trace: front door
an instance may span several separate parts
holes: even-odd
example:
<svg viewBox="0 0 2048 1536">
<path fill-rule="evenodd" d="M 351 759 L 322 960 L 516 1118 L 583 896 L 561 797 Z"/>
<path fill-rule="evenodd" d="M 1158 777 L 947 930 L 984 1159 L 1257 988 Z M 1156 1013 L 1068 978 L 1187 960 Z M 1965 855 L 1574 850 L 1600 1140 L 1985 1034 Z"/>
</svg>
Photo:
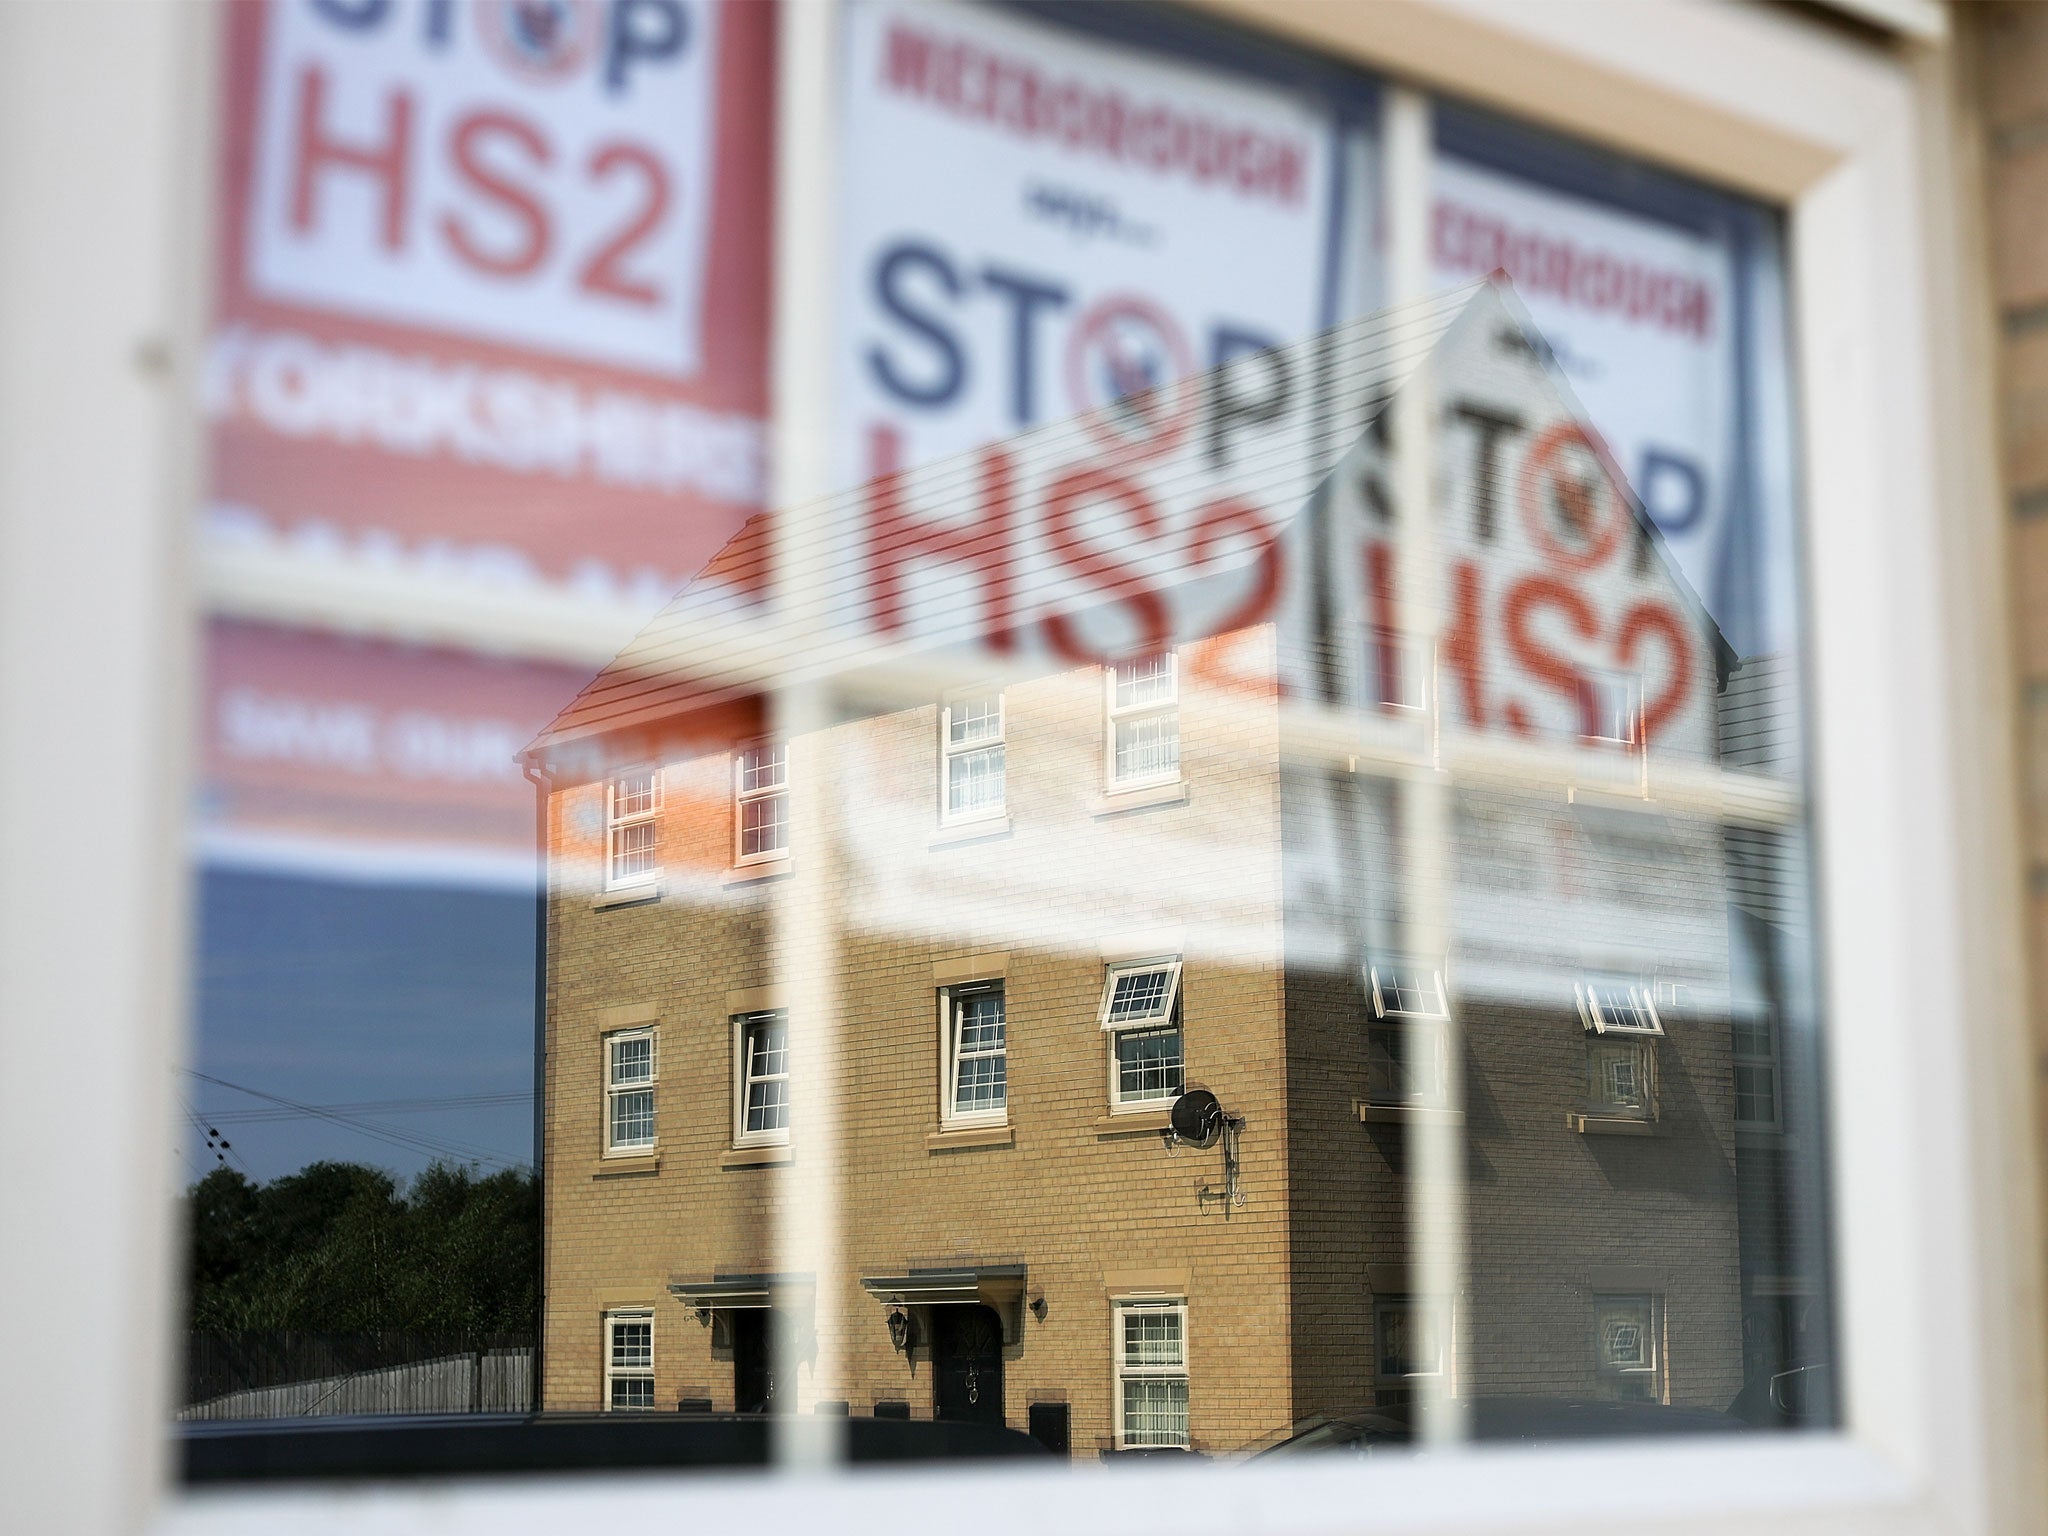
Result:
<svg viewBox="0 0 2048 1536">
<path fill-rule="evenodd" d="M 775 1388 L 772 1343 L 772 1310 L 765 1308 L 743 1308 L 731 1312 L 736 1412 L 745 1413 L 767 1413 L 774 1408 Z"/>
<path fill-rule="evenodd" d="M 932 1308 L 932 1351 L 936 1418 L 943 1420 L 963 1420 L 1000 1425 L 1004 1424 L 1002 1338 L 1000 1322 L 995 1311 L 983 1305 L 943 1305 Z"/>
</svg>

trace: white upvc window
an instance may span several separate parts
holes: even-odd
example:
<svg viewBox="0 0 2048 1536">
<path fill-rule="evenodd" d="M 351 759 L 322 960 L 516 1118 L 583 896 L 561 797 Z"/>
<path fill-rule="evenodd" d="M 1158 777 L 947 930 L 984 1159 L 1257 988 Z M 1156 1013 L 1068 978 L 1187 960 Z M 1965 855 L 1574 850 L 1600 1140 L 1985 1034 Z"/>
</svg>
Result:
<svg viewBox="0 0 2048 1536">
<path fill-rule="evenodd" d="M 1386 625 L 1368 626 L 1365 659 L 1367 698 L 1387 710 L 1416 712 L 1427 708 L 1432 670 L 1430 651 L 1417 641 Z"/>
<path fill-rule="evenodd" d="M 1187 1353 L 1187 1309 L 1184 1299 L 1119 1299 L 1112 1304 L 1113 1338 L 1117 1393 L 1115 1435 L 1117 1449 L 1189 1448 L 1189 1379 Z"/>
<path fill-rule="evenodd" d="M 1655 1040 L 1634 1036 L 1586 1036 L 1588 1075 L 1588 1110 L 1594 1114 L 1614 1118 L 1653 1120 L 1657 1117 Z"/>
<path fill-rule="evenodd" d="M 1181 960 L 1173 956 L 1118 962 L 1107 966 L 1097 1021 L 1109 1038 L 1109 1095 L 1112 1111 L 1154 1109 L 1175 1099 L 1184 1089 L 1185 1058 L 1180 999 Z"/>
<path fill-rule="evenodd" d="M 789 1133 L 788 1015 L 780 1010 L 742 1015 L 734 1019 L 735 1094 L 734 1101 L 734 1145 L 738 1147 L 785 1144 Z"/>
<path fill-rule="evenodd" d="M 607 784 L 607 829 L 605 885 L 609 891 L 653 884 L 661 874 L 658 847 L 661 773 L 657 767 L 615 775 Z"/>
<path fill-rule="evenodd" d="M 1594 1296 L 1596 1381 L 1601 1396 L 1622 1401 L 1659 1402 L 1664 1398 L 1662 1309 L 1656 1296 L 1640 1294 Z"/>
<path fill-rule="evenodd" d="M 1774 1021 L 1768 1013 L 1737 1017 L 1731 1020 L 1731 1035 L 1736 1125 L 1741 1128 L 1769 1130 L 1780 1127 L 1779 1065 Z"/>
<path fill-rule="evenodd" d="M 605 1035 L 605 1149 L 608 1154 L 644 1152 L 656 1146 L 655 1092 L 657 1079 L 656 1032 L 650 1027 L 618 1031 Z"/>
<path fill-rule="evenodd" d="M 942 1124 L 969 1126 L 1003 1123 L 1007 1118 L 1007 1044 L 1005 987 L 1000 981 L 957 985 L 941 990 L 943 1073 Z"/>
<path fill-rule="evenodd" d="M 1575 983 L 1574 992 L 1585 1029 L 1596 1035 L 1617 1035 L 1650 1038 L 1663 1036 L 1665 1032 L 1655 1005 L 1654 989 L 1649 985 L 1623 981 L 1596 979 Z"/>
<path fill-rule="evenodd" d="M 734 758 L 735 863 L 746 864 L 780 858 L 787 854 L 789 846 L 788 748 L 784 742 L 759 742 L 741 749 Z"/>
<path fill-rule="evenodd" d="M 1594 667 L 1581 667 L 1577 678 L 1578 726 L 1580 736 L 1586 741 L 1603 745 L 1633 747 L 1641 742 L 1642 708 L 1642 684 L 1638 674 Z"/>
<path fill-rule="evenodd" d="M 1447 1338 L 1444 1309 L 1435 1303 L 1415 1297 L 1398 1295 L 1378 1297 L 1374 1302 L 1375 1380 L 1378 1387 L 1396 1389 L 1411 1387 L 1417 1378 L 1439 1377 L 1444 1373 Z"/>
<path fill-rule="evenodd" d="M 1108 712 L 1108 778 L 1111 788 L 1118 789 L 1175 781 L 1180 777 L 1180 735 L 1177 656 L 1171 651 L 1114 664 L 1105 671 Z"/>
<path fill-rule="evenodd" d="M 942 815 L 947 822 L 962 822 L 1002 816 L 1006 808 L 1005 775 L 1006 764 L 1004 695 L 1000 689 L 983 689 L 950 695 L 941 711 Z"/>
<path fill-rule="evenodd" d="M 1447 1102 L 1447 1034 L 1449 1011 L 1442 971 L 1431 965 L 1410 960 L 1382 959 L 1369 964 L 1366 976 L 1373 1016 L 1367 1023 L 1368 1102 L 1376 1105 L 1439 1106 Z"/>
<path fill-rule="evenodd" d="M 651 1310 L 621 1310 L 606 1314 L 604 1330 L 605 1411 L 645 1411 L 655 1407 L 653 1336 L 654 1320 Z"/>
</svg>

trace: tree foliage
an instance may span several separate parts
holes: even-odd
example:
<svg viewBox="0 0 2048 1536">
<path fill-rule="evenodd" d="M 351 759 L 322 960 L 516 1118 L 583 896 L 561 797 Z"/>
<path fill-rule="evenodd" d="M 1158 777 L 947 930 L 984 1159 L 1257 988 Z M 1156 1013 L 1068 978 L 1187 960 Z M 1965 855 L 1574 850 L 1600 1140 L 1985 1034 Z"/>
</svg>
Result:
<svg viewBox="0 0 2048 1536">
<path fill-rule="evenodd" d="M 185 1201 L 191 1238 L 190 1328 L 197 1333 L 254 1330 L 354 1331 L 531 1332 L 537 1327 L 540 1207 L 538 1178 L 524 1169 L 481 1176 L 461 1167 L 436 1164 L 402 1192 L 389 1174 L 361 1164 L 322 1161 L 260 1185 L 234 1169 L 218 1168 L 189 1188 Z"/>
</svg>

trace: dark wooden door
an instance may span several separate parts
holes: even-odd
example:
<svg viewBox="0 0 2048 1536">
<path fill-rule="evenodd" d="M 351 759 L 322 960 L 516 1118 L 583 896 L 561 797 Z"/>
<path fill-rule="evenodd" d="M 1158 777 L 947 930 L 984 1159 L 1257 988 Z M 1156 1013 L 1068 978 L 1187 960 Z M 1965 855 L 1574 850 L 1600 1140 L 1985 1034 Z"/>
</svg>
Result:
<svg viewBox="0 0 2048 1536">
<path fill-rule="evenodd" d="M 767 1308 L 745 1308 L 731 1312 L 736 1411 L 743 1413 L 767 1413 L 774 1408 L 776 1398 L 772 1341 L 773 1314 Z"/>
<path fill-rule="evenodd" d="M 936 1417 L 943 1420 L 965 1420 L 1000 1425 L 1004 1424 L 1002 1338 L 1000 1322 L 994 1310 L 981 1305 L 944 1305 L 932 1308 L 932 1350 Z"/>
</svg>

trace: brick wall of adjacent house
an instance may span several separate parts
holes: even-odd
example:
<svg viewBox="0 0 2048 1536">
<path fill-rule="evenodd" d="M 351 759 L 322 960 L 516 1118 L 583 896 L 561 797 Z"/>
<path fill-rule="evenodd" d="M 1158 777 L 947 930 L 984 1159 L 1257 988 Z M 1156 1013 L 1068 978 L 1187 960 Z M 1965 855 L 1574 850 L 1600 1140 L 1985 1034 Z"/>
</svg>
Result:
<svg viewBox="0 0 2048 1536">
<path fill-rule="evenodd" d="M 796 1405 L 907 1399 L 918 1417 L 933 1411 L 928 1352 L 897 1353 L 859 1277 L 962 1263 L 1024 1263 L 1044 1318 L 1027 1313 L 1005 1361 L 1006 1420 L 1021 1428 L 1030 1401 L 1067 1401 L 1077 1454 L 1112 1443 L 1111 1292 L 1132 1287 L 1186 1292 L 1192 1436 L 1197 1448 L 1230 1449 L 1286 1423 L 1292 1406 L 1281 1020 L 1277 730 L 1272 700 L 1234 692 L 1226 704 L 1200 679 L 1200 648 L 1183 649 L 1183 802 L 1105 814 L 1101 674 L 1088 669 L 1014 684 L 1007 691 L 1009 831 L 984 841 L 932 847 L 938 825 L 937 706 L 872 714 L 798 740 L 792 773 L 829 786 L 819 826 L 797 826 L 787 875 L 732 882 L 728 755 L 711 752 L 666 765 L 660 900 L 607 907 L 592 891 L 603 824 L 601 784 L 566 785 L 551 796 L 545 1404 L 593 1409 L 601 1398 L 600 1322 L 605 1309 L 643 1301 L 656 1310 L 656 1403 L 698 1397 L 733 1406 L 730 1350 L 665 1291 L 669 1280 L 816 1268 L 815 1353 L 796 1381 Z M 730 1165 L 734 995 L 776 981 L 769 906 L 781 880 L 802 881 L 830 867 L 825 906 L 840 915 L 840 1238 L 837 1267 L 777 1260 L 776 1203 L 793 1168 Z M 1243 1116 L 1243 1205 L 1229 1209 L 1199 1192 L 1222 1182 L 1219 1151 L 1164 1150 L 1155 1114 L 1109 1123 L 1107 1042 L 1097 1022 L 1107 939 L 1162 930 L 1180 933 L 1187 1073 Z M 1007 993 L 1010 1145 L 938 1147 L 936 985 L 962 969 L 1002 973 Z M 646 1016 L 659 1027 L 658 1168 L 612 1175 L 601 1158 L 601 1033 Z M 793 1156 L 816 1157 L 798 1117 Z"/>
<path fill-rule="evenodd" d="M 1998 312 L 1998 383 L 2004 482 L 2009 498 L 2014 647 L 2018 678 L 2030 873 L 2031 1010 L 2039 1060 L 2048 1064 L 2048 7 L 2018 2 L 1955 8 L 1975 68 L 1964 89 L 1982 118 L 1987 150 L 1987 207 L 1993 293 Z M 2048 1116 L 2040 1127 L 2044 1157 L 2048 1155 Z"/>
</svg>

